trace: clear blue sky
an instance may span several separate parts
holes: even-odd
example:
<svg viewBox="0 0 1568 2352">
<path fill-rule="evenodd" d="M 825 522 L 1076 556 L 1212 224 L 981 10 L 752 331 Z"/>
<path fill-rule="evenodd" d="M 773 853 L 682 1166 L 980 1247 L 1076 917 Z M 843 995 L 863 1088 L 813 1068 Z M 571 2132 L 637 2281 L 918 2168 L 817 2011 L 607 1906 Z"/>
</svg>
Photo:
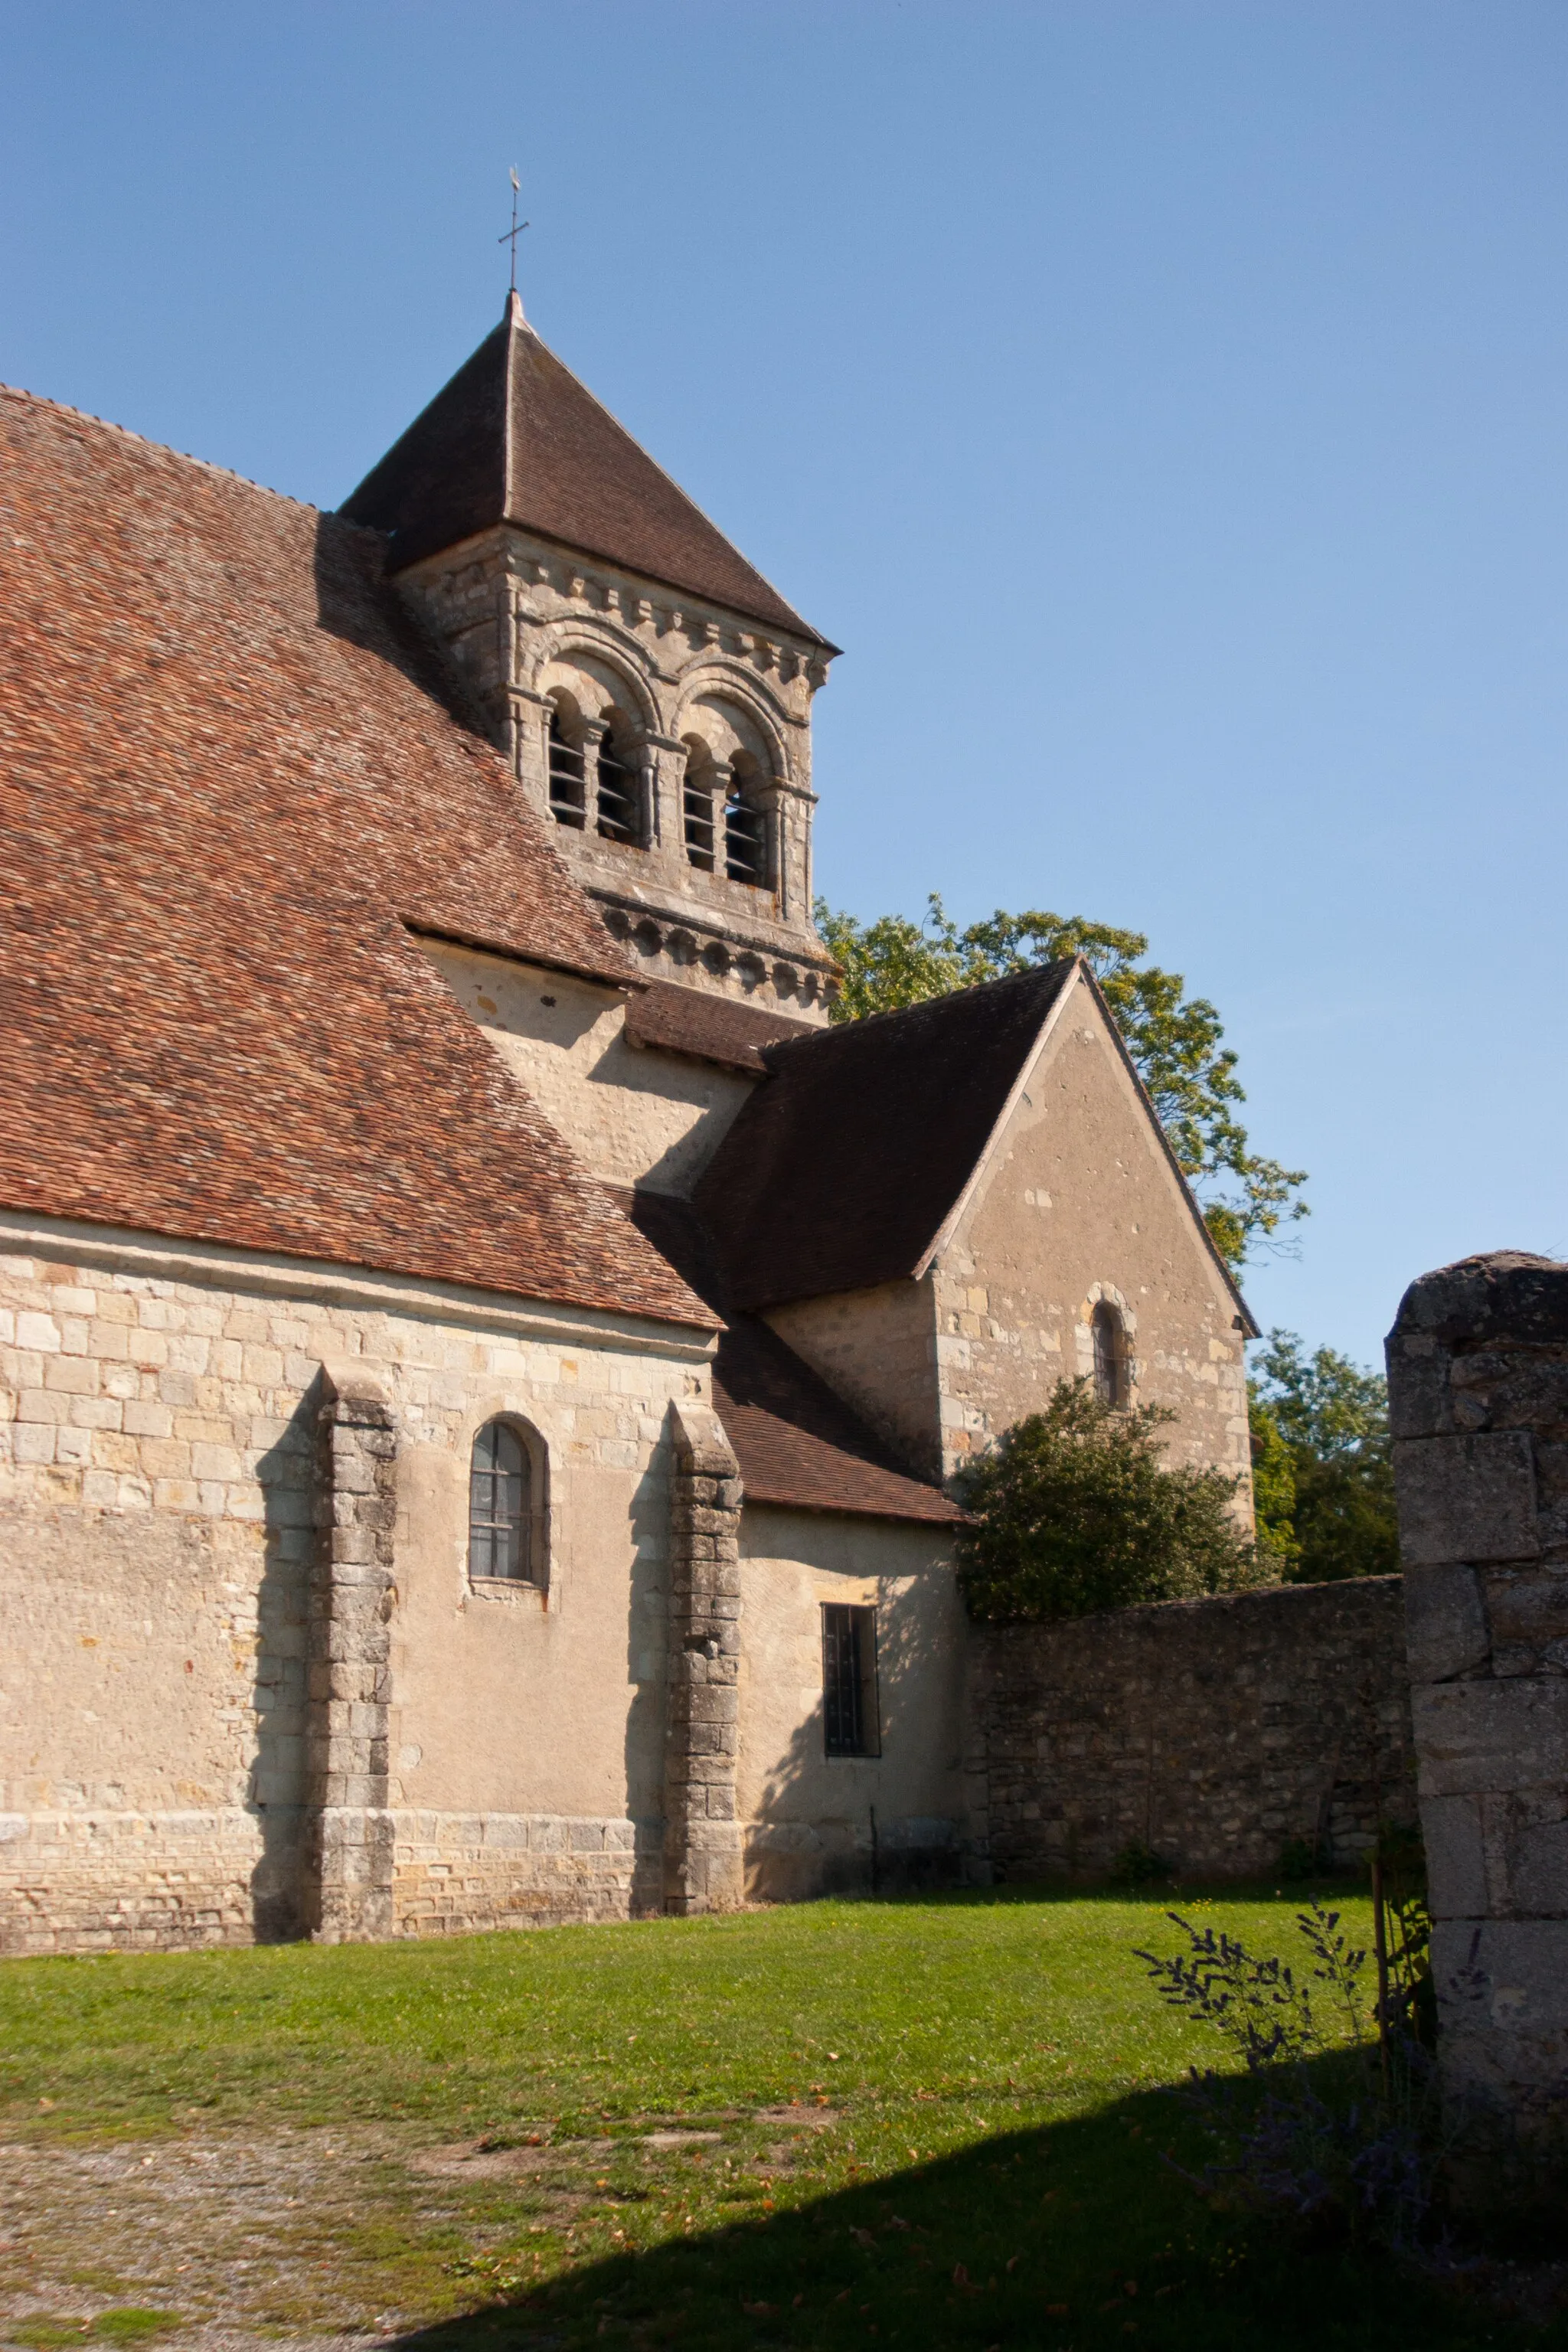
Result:
<svg viewBox="0 0 1568 2352">
<path fill-rule="evenodd" d="M 1220 1008 L 1241 1058 L 1255 1143 L 1312 1173 L 1300 1257 L 1249 1276 L 1258 1314 L 1372 1360 L 1407 1279 L 1451 1256 L 1506 1244 L 1568 1253 L 1563 962 L 1568 706 L 1568 10 L 1557 0 L 453 0 L 120 5 L 0 4 L 0 375 L 319 503 L 336 504 L 500 313 L 509 164 L 525 177 L 524 296 L 542 333 L 846 655 L 817 703 L 820 882 L 837 905 L 918 912 L 932 887 L 962 918 L 1027 904 L 1131 925 Z"/>
</svg>

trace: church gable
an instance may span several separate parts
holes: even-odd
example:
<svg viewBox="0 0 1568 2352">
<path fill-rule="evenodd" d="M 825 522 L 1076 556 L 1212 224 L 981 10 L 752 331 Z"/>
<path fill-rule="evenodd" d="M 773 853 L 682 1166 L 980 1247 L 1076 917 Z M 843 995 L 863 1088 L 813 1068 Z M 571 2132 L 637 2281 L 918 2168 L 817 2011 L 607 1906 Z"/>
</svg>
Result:
<svg viewBox="0 0 1568 2352">
<path fill-rule="evenodd" d="M 1097 987 L 1080 966 L 1021 1072 L 1005 1115 L 928 1259 L 943 1403 L 945 1466 L 951 1471 L 1025 1413 L 1040 1409 L 1059 1379 L 1089 1379 L 1110 1403 L 1168 1405 L 1179 1415 L 1170 1441 L 1174 1458 L 1247 1471 L 1244 1343 L 1256 1330 L 1233 1281 L 1218 1258 Z"/>
</svg>

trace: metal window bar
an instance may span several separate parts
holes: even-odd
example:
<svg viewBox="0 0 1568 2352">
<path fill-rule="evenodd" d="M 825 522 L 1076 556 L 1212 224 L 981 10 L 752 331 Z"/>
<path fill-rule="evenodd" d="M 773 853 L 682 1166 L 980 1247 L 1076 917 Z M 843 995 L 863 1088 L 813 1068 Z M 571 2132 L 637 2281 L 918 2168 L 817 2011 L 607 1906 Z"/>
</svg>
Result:
<svg viewBox="0 0 1568 2352">
<path fill-rule="evenodd" d="M 766 884 L 766 824 L 763 814 L 748 803 L 737 792 L 727 803 L 725 813 L 725 870 L 729 878 L 756 887 Z"/>
<path fill-rule="evenodd" d="M 551 811 L 559 824 L 579 829 L 584 829 L 586 792 L 585 763 L 583 751 L 567 740 L 558 713 L 552 711 L 549 725 L 549 797 Z"/>
<path fill-rule="evenodd" d="M 507 1423 L 493 1421 L 479 1431 L 474 1444 L 470 1473 L 469 1576 L 529 1580 L 531 1571 L 529 1521 L 531 1496 L 530 1463 L 521 1437 Z"/>
<path fill-rule="evenodd" d="M 597 764 L 597 832 L 604 838 L 635 846 L 640 839 L 638 777 L 620 756 L 608 735 L 600 743 Z"/>
<path fill-rule="evenodd" d="M 874 1608 L 826 1603 L 822 1609 L 825 1707 L 825 1747 L 827 1757 L 874 1756 L 880 1752 L 876 1676 L 876 1633 Z"/>
<path fill-rule="evenodd" d="M 689 780 L 683 784 L 683 807 L 684 833 L 688 862 L 699 869 L 712 873 L 715 860 L 715 834 L 712 791 L 707 784 Z"/>
<path fill-rule="evenodd" d="M 1122 1326 L 1114 1310 L 1100 1301 L 1094 1309 L 1092 1322 L 1094 1387 L 1100 1401 L 1110 1407 L 1121 1407 L 1126 1401 L 1126 1371 Z"/>
</svg>

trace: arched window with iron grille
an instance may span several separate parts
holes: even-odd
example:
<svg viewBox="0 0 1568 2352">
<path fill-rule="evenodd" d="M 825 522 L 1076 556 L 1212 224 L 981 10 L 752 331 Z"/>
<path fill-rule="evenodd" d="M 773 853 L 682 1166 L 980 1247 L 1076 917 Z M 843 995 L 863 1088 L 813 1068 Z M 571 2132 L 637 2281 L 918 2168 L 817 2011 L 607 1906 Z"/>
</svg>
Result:
<svg viewBox="0 0 1568 2352">
<path fill-rule="evenodd" d="M 711 753 L 700 738 L 686 738 L 687 760 L 683 785 L 683 831 L 688 863 L 700 870 L 712 873 L 715 864 L 714 794 Z"/>
<path fill-rule="evenodd" d="M 640 818 L 640 781 L 636 770 L 623 758 L 612 733 L 607 733 L 600 742 L 597 758 L 597 831 L 602 837 L 630 845 L 639 845 L 642 835 Z"/>
<path fill-rule="evenodd" d="M 558 823 L 582 831 L 585 824 L 586 791 L 585 761 L 583 749 L 569 737 L 560 710 L 552 708 L 549 723 L 549 800 L 552 813 Z"/>
<path fill-rule="evenodd" d="M 1094 1385 L 1097 1396 L 1105 1404 L 1120 1410 L 1129 1402 L 1130 1382 L 1125 1326 L 1119 1310 L 1103 1298 L 1094 1307 L 1091 1322 Z"/>
<path fill-rule="evenodd" d="M 476 1434 L 471 1459 L 468 1562 L 471 1579 L 540 1581 L 533 1533 L 533 1465 L 521 1433 L 508 1421 L 498 1419 L 487 1423 Z"/>
<path fill-rule="evenodd" d="M 747 798 L 744 776 L 734 774 L 728 792 L 724 814 L 725 872 L 729 878 L 761 888 L 768 883 L 767 824 L 764 814 Z"/>
</svg>

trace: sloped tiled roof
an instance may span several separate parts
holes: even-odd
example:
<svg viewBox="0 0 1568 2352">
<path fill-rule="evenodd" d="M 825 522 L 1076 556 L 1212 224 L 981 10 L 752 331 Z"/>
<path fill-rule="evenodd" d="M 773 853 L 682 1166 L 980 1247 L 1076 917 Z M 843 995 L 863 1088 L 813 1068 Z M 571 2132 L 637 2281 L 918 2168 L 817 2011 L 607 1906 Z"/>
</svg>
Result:
<svg viewBox="0 0 1568 2352">
<path fill-rule="evenodd" d="M 503 320 L 345 501 L 342 515 L 389 534 L 395 572 L 507 520 L 819 644 L 826 645 L 535 334 L 513 294 Z"/>
<path fill-rule="evenodd" d="M 817 1034 L 817 1026 L 779 1012 L 665 982 L 652 982 L 627 1003 L 625 1034 L 633 1044 L 677 1053 L 760 1076 L 765 1070 L 762 1048 L 786 1038 Z"/>
<path fill-rule="evenodd" d="M 383 572 L 383 541 L 76 413 L 0 392 L 0 820 L 5 845 L 0 960 L 0 1203 L 16 1208 L 711 1328 L 715 1319 L 588 1175 L 459 1010 L 404 926 L 479 940 L 517 956 L 626 983 L 631 975 L 496 753 L 444 708 Z"/>
<path fill-rule="evenodd" d="M 912 1475 L 833 1390 L 758 1317 L 728 1307 L 721 1274 L 710 1235 L 688 1202 L 641 1191 L 619 1195 L 640 1229 L 703 1297 L 727 1318 L 713 1374 L 716 1408 L 738 1455 L 746 1498 L 752 1502 L 943 1525 L 957 1524 L 963 1516 L 938 1487 Z"/>
<path fill-rule="evenodd" d="M 732 1297 L 740 1307 L 760 1307 L 910 1276 L 931 1247 L 974 1169 L 1053 1003 L 1076 968 L 1065 961 L 900 1011 L 832 1027 L 763 1050 L 768 1076 L 742 1107 L 697 1188 L 697 1204 L 715 1236 Z"/>
</svg>

